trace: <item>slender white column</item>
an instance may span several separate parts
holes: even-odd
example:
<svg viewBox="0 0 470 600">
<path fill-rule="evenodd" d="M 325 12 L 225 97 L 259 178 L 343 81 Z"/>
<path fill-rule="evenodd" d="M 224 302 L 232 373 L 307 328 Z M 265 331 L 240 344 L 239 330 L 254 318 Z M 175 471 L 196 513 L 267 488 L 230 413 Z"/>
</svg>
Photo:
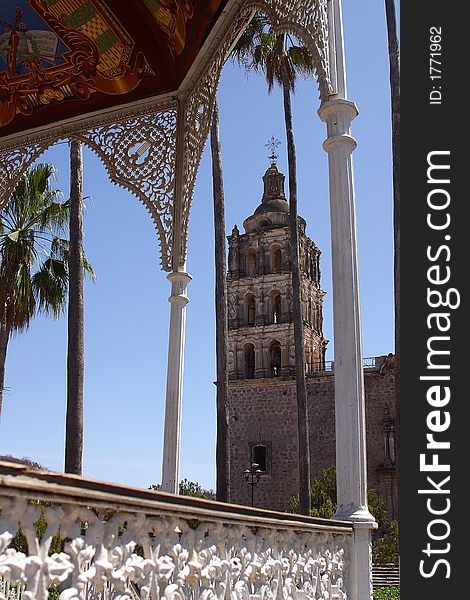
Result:
<svg viewBox="0 0 470 600">
<path fill-rule="evenodd" d="M 189 300 L 186 294 L 187 285 L 192 278 L 187 272 L 172 272 L 167 277 L 173 287 L 169 298 L 170 308 L 169 346 L 168 353 L 167 381 L 163 451 L 162 482 L 163 491 L 177 494 L 179 490 L 180 438 L 181 428 L 181 417 L 184 363 L 184 353 L 186 306 Z"/>
<path fill-rule="evenodd" d="M 328 154 L 329 164 L 333 287 L 336 436 L 336 451 L 338 494 L 338 506 L 336 517 L 362 521 L 374 521 L 367 508 L 366 452 L 365 435 L 365 413 L 358 269 L 355 208 L 352 153 L 357 144 L 350 132 L 350 124 L 358 113 L 355 103 L 342 99 L 336 99 L 324 103 L 319 110 L 320 118 L 327 123 L 328 137 L 323 146 Z"/>
<path fill-rule="evenodd" d="M 339 98 L 347 98 L 346 76 L 345 61 L 343 26 L 341 0 L 331 0 L 328 4 L 328 17 L 330 29 L 330 44 L 331 56 L 333 61 L 332 65 L 336 84 L 336 93 Z"/>
<path fill-rule="evenodd" d="M 353 102 L 339 98 L 324 103 L 318 111 L 321 119 L 327 124 L 327 138 L 323 146 L 328 155 L 329 170 L 333 289 L 335 404 L 337 490 L 337 510 L 334 518 L 355 521 L 355 540 L 352 550 L 350 593 L 351 600 L 369 600 L 372 596 L 371 578 L 370 531 L 377 526 L 367 507 L 367 479 L 365 413 L 358 266 L 353 168 L 352 153 L 357 144 L 350 131 L 351 121 L 359 114 Z"/>
</svg>

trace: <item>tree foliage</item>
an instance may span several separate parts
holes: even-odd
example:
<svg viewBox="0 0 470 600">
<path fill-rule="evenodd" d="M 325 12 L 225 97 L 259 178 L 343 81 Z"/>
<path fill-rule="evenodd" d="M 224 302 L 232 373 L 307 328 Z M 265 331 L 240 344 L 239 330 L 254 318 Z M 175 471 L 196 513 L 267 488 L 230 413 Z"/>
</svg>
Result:
<svg viewBox="0 0 470 600">
<path fill-rule="evenodd" d="M 49 470 L 41 464 L 26 457 L 19 458 L 9 454 L 4 455 L 0 455 L 0 461 L 2 461 L 14 463 L 27 466 L 34 468 L 45 470 Z"/>
<path fill-rule="evenodd" d="M 40 312 L 58 319 L 65 309 L 69 276 L 67 263 L 69 243 L 65 236 L 70 207 L 69 201 L 62 201 L 62 193 L 51 185 L 56 173 L 53 165 L 44 163 L 32 167 L 22 176 L 9 201 L 0 211 L 0 415 L 3 395 L 5 364 L 9 339 L 14 332 L 21 332 L 27 329 L 34 316 Z M 90 263 L 85 259 L 84 268 L 94 281 L 95 276 Z"/>
<path fill-rule="evenodd" d="M 213 490 L 209 490 L 203 489 L 199 483 L 189 480 L 185 478 L 180 482 L 179 487 L 179 494 L 183 496 L 193 497 L 211 500 L 215 500 L 215 494 Z M 162 491 L 162 488 L 161 484 L 152 484 L 148 488 L 157 491 Z"/>
<path fill-rule="evenodd" d="M 378 525 L 377 531 L 373 533 L 372 549 L 373 553 L 373 563 L 378 564 L 398 563 L 398 521 L 388 521 L 386 501 L 376 491 L 371 488 L 368 492 L 368 506 Z M 337 503 L 336 480 L 336 470 L 333 466 L 323 470 L 319 476 L 313 480 L 310 488 L 311 502 L 311 508 L 310 515 L 314 517 L 332 518 L 336 510 Z M 287 511 L 293 513 L 299 513 L 299 496 L 294 496 L 289 499 Z"/>
<path fill-rule="evenodd" d="M 384 533 L 373 542 L 373 562 L 380 565 L 393 564 L 398 564 L 399 560 L 398 531 L 398 523 L 396 520 L 392 520 L 385 529 Z"/>
<path fill-rule="evenodd" d="M 289 92 L 294 92 L 297 77 L 306 78 L 315 76 L 315 68 L 313 59 L 307 48 L 301 44 L 289 34 L 274 33 L 268 17 L 261 12 L 257 12 L 238 41 L 232 53 L 232 59 L 243 67 L 246 73 L 254 72 L 265 76 L 268 86 L 269 93 L 277 82 L 282 88 L 286 81 Z M 288 77 L 283 79 L 283 72 Z"/>
<path fill-rule="evenodd" d="M 373 600 L 400 600 L 400 587 L 394 586 L 395 587 L 381 588 L 375 589 L 373 593 Z"/>
</svg>

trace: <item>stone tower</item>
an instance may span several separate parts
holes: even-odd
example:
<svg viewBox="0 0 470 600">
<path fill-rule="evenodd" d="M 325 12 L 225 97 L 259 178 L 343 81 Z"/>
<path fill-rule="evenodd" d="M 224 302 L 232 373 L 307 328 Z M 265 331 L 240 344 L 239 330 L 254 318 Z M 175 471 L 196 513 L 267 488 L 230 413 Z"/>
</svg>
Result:
<svg viewBox="0 0 470 600">
<path fill-rule="evenodd" d="M 290 257 L 289 206 L 285 196 L 284 187 L 285 178 L 273 161 L 263 176 L 264 190 L 261 202 L 252 215 L 244 221 L 245 233 L 240 233 L 236 225 L 229 237 L 229 269 L 227 278 L 229 326 L 229 379 L 234 380 L 281 377 L 295 375 L 292 293 L 292 281 Z M 322 306 L 324 293 L 320 287 L 320 251 L 305 233 L 306 222 L 299 216 L 299 231 L 306 368 L 308 372 L 323 370 L 326 343 L 322 329 Z"/>
<path fill-rule="evenodd" d="M 251 491 L 242 475 L 252 462 L 257 463 L 262 474 L 254 492 L 254 506 L 285 511 L 290 498 L 298 493 L 298 448 L 294 337 L 290 251 L 289 208 L 284 191 L 284 177 L 272 159 L 272 163 L 263 176 L 264 189 L 261 202 L 252 215 L 244 221 L 244 234 L 235 227 L 229 237 L 229 252 L 227 281 L 228 301 L 228 359 L 229 377 L 228 396 L 230 452 L 231 502 L 251 504 Z M 322 307 L 324 294 L 320 286 L 320 250 L 305 234 L 306 222 L 299 216 L 301 278 L 309 422 L 309 437 L 312 478 L 318 476 L 322 470 L 335 464 L 335 410 L 333 365 L 325 362 L 326 341 L 323 335 Z M 396 409 L 394 358 L 389 355 L 364 360 L 364 373 L 366 410 L 368 483 L 386 499 L 390 518 L 397 517 L 397 495 L 394 428 Z"/>
</svg>

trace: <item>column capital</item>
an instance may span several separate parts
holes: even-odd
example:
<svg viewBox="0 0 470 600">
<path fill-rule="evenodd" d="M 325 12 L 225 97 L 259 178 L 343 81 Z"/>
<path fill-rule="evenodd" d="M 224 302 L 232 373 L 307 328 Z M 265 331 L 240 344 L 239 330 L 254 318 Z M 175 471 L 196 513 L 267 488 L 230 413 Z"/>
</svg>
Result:
<svg viewBox="0 0 470 600">
<path fill-rule="evenodd" d="M 357 146 L 357 142 L 353 136 L 344 133 L 342 134 L 332 135 L 325 140 L 322 146 L 324 150 L 328 153 L 332 148 L 339 145 L 343 145 L 349 147 L 350 152 L 354 151 Z"/>
<path fill-rule="evenodd" d="M 167 275 L 167 279 L 173 284 L 174 283 L 179 282 L 183 283 L 187 285 L 192 279 L 192 277 L 189 273 L 181 271 L 173 271 Z"/>
<path fill-rule="evenodd" d="M 339 98 L 335 98 L 322 103 L 317 112 L 320 118 L 324 122 L 329 122 L 330 119 L 339 115 L 343 115 L 349 118 L 350 123 L 359 113 L 357 106 L 354 102 L 346 99 Z"/>
<path fill-rule="evenodd" d="M 321 120 L 327 124 L 327 138 L 322 147 L 328 152 L 333 148 L 340 145 L 349 147 L 350 153 L 354 150 L 357 144 L 355 140 L 351 135 L 351 123 L 358 114 L 358 110 L 356 104 L 348 100 L 337 98 L 328 101 L 322 104 L 318 110 L 319 115 Z"/>
<path fill-rule="evenodd" d="M 188 283 L 192 280 L 192 276 L 186 272 L 180 271 L 175 271 L 168 274 L 167 278 L 170 282 L 172 287 L 171 291 L 171 295 L 168 299 L 169 302 L 183 305 L 183 306 L 187 304 L 189 300 L 186 294 L 186 290 Z"/>
</svg>

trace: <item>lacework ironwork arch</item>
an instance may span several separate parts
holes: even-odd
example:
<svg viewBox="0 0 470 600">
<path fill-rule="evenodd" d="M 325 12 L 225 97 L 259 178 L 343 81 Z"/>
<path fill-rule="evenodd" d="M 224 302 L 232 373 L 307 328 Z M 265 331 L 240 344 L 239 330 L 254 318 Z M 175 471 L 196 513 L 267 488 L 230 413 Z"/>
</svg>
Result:
<svg viewBox="0 0 470 600">
<path fill-rule="evenodd" d="M 176 105 L 163 111 L 141 116 L 121 123 L 95 128 L 75 137 L 92 149 L 101 159 L 112 182 L 131 192 L 142 202 L 149 213 L 156 227 L 160 241 L 161 267 L 166 271 L 171 270 L 171 257 L 173 233 L 173 210 L 176 140 Z"/>
<path fill-rule="evenodd" d="M 155 224 L 160 241 L 161 267 L 167 271 L 171 270 L 171 258 L 173 227 L 173 205 L 176 140 L 176 102 L 167 106 L 162 104 L 163 109 L 91 128 L 83 132 L 71 132 L 67 137 L 77 139 L 86 145 L 99 156 L 112 182 L 129 191 L 143 203 Z M 0 166 L 4 166 L 0 175 L 0 207 L 7 201 L 21 177 L 34 162 L 49 148 L 65 138 L 53 137 L 22 148 L 9 149 L 0 154 Z"/>
<path fill-rule="evenodd" d="M 0 150 L 0 209 L 7 202 L 19 181 L 30 165 L 40 157 L 42 153 L 59 140 L 50 140 L 49 142 L 32 144 L 24 147 L 7 148 L 2 152 Z"/>
<path fill-rule="evenodd" d="M 112 116 L 96 117 L 83 121 L 55 127 L 34 137 L 21 147 L 0 149 L 0 205 L 7 200 L 23 173 L 47 149 L 61 139 L 74 138 L 83 142 L 99 156 L 104 164 L 111 181 L 130 191 L 142 201 L 155 224 L 160 241 L 161 267 L 166 271 L 184 267 L 186 261 L 188 228 L 191 204 L 198 170 L 209 132 L 222 69 L 236 41 L 257 10 L 263 11 L 269 18 L 276 33 L 292 33 L 308 48 L 314 59 L 321 102 L 334 91 L 330 80 L 327 0 L 288 0 L 284 2 L 277 0 L 249 0 L 240 6 L 220 41 L 214 45 L 205 62 L 199 69 L 199 75 L 195 82 L 184 94 L 176 93 L 174 99 L 155 102 L 150 106 L 125 110 Z M 183 135 L 182 182 L 176 182 L 177 135 Z M 183 104 L 184 123 L 177 123 L 177 102 Z M 181 185 L 180 206 L 175 207 L 175 185 Z M 175 225 L 181 228 L 181 235 L 174 235 Z M 179 257 L 179 265 L 174 265 L 174 257 Z M 180 248 L 173 246 L 180 239 Z M 174 219 L 176 212 L 182 219 Z"/>
</svg>

